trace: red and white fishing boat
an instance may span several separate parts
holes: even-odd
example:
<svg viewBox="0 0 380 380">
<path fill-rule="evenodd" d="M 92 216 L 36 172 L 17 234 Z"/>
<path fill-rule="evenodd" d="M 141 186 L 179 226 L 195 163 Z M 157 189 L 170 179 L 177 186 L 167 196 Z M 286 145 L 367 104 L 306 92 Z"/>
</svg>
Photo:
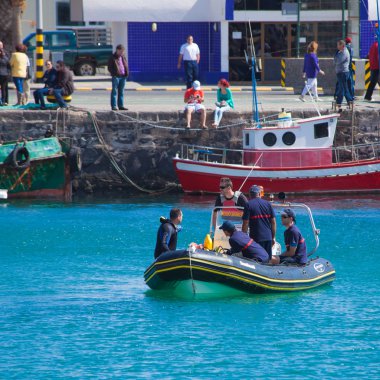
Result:
<svg viewBox="0 0 380 380">
<path fill-rule="evenodd" d="M 380 190 L 380 144 L 333 147 L 333 143 L 339 114 L 321 115 L 305 119 L 292 119 L 290 113 L 282 112 L 275 120 L 256 122 L 254 126 L 243 129 L 243 150 L 237 150 L 191 145 L 183 145 L 180 153 L 173 159 L 175 170 L 184 191 L 190 193 L 218 193 L 220 177 L 230 177 L 236 189 L 240 186 L 242 191 L 247 192 L 252 184 L 262 185 L 266 192 L 306 193 L 313 194 L 318 193 L 371 192 Z"/>
</svg>

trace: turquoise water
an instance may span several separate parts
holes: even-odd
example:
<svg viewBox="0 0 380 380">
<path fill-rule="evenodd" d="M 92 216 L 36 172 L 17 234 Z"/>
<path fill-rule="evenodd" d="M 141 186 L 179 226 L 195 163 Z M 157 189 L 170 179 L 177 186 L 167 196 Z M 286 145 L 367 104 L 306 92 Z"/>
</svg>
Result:
<svg viewBox="0 0 380 380">
<path fill-rule="evenodd" d="M 181 299 L 148 291 L 143 280 L 143 272 L 152 261 L 156 230 L 159 216 L 168 214 L 169 207 L 178 206 L 184 209 L 183 229 L 179 238 L 179 246 L 185 246 L 191 241 L 202 241 L 209 224 L 209 207 L 214 198 L 174 197 L 151 198 L 147 201 L 137 198 L 131 201 L 84 203 L 65 205 L 46 203 L 16 203 L 0 204 L 1 241 L 0 246 L 0 379 L 118 379 L 133 378 L 154 379 L 379 379 L 380 345 L 380 198 L 362 198 L 345 200 L 341 198 L 306 199 L 313 210 L 317 227 L 321 229 L 320 255 L 331 260 L 338 272 L 334 284 L 313 291 L 285 294 L 251 295 L 234 298 L 202 299 Z M 298 224 L 307 235 L 304 216 L 299 216 Z"/>
</svg>

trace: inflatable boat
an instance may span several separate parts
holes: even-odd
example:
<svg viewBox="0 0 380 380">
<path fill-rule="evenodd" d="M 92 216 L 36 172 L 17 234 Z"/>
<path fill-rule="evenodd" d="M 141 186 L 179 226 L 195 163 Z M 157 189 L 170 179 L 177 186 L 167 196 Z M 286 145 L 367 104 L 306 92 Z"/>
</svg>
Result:
<svg viewBox="0 0 380 380">
<path fill-rule="evenodd" d="M 224 207 L 212 210 L 210 229 L 214 236 L 209 249 L 201 249 L 191 245 L 186 249 L 164 252 L 145 271 L 144 278 L 147 285 L 154 290 L 163 290 L 170 291 L 182 296 L 189 294 L 217 294 L 225 296 L 245 293 L 286 292 L 306 290 L 330 283 L 335 279 L 335 270 L 330 261 L 320 257 L 310 258 L 317 251 L 319 244 L 319 231 L 315 226 L 310 208 L 304 204 L 278 203 L 271 202 L 274 208 L 301 208 L 306 210 L 316 243 L 314 248 L 308 253 L 309 261 L 304 265 L 282 263 L 278 265 L 265 264 L 243 257 L 241 253 L 230 255 L 225 253 L 229 246 L 227 238 L 218 228 L 226 219 L 235 222 L 237 228 L 241 227 L 242 210 L 237 207 Z M 281 247 L 277 242 L 273 254 L 281 254 Z"/>
<path fill-rule="evenodd" d="M 193 252 L 189 249 L 183 250 L 169 251 L 159 256 L 155 262 L 147 268 L 144 275 L 146 284 L 152 289 L 159 290 L 172 290 L 176 292 L 211 293 L 220 293 L 224 294 L 237 292 L 260 293 L 267 291 L 294 291 L 310 289 L 333 281 L 335 277 L 335 272 L 331 263 L 324 258 L 316 258 L 309 261 L 305 266 L 289 265 L 282 264 L 276 265 L 262 264 L 240 256 L 231 256 L 213 251 L 208 251 L 197 249 Z"/>
</svg>

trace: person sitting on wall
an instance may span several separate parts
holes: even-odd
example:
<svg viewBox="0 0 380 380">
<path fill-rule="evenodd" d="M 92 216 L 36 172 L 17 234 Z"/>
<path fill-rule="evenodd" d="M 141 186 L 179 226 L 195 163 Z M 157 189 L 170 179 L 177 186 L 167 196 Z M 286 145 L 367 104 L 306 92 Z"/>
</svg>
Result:
<svg viewBox="0 0 380 380">
<path fill-rule="evenodd" d="M 213 129 L 218 127 L 223 116 L 224 112 L 234 108 L 234 103 L 231 90 L 229 89 L 230 85 L 228 81 L 222 78 L 218 82 L 217 99 L 215 112 L 214 117 L 214 122 L 212 125 Z"/>
<path fill-rule="evenodd" d="M 44 105 L 44 102 L 43 97 L 48 95 L 49 93 L 49 89 L 54 87 L 56 85 L 57 79 L 57 72 L 55 68 L 53 66 L 51 61 L 47 60 L 45 63 L 46 69 L 42 78 L 42 82 L 44 83 L 44 87 L 36 90 L 33 93 L 35 101 L 35 104 L 39 104 Z"/>
<path fill-rule="evenodd" d="M 307 250 L 305 240 L 297 226 L 295 225 L 296 221 L 296 217 L 294 211 L 288 208 L 282 211 L 281 215 L 281 219 L 282 223 L 286 228 L 284 232 L 284 237 L 286 249 L 280 256 L 273 256 L 271 261 L 273 264 L 286 263 L 294 263 L 302 265 L 306 264 L 308 260 L 307 255 Z"/>
<path fill-rule="evenodd" d="M 257 243 L 252 239 L 244 232 L 238 231 L 233 223 L 229 221 L 224 221 L 224 223 L 219 227 L 229 239 L 229 243 L 231 247 L 231 249 L 227 251 L 227 254 L 231 255 L 235 253 L 241 252 L 245 258 L 253 259 L 259 262 L 266 263 L 269 261 L 269 255 L 262 246 Z"/>
<path fill-rule="evenodd" d="M 194 81 L 193 86 L 186 91 L 184 97 L 184 102 L 186 103 L 185 110 L 187 124 L 186 128 L 191 128 L 191 123 L 192 113 L 199 112 L 201 116 L 201 129 L 207 129 L 206 122 L 206 113 L 205 108 L 202 104 L 204 101 L 204 93 L 201 89 L 200 81 Z"/>
</svg>

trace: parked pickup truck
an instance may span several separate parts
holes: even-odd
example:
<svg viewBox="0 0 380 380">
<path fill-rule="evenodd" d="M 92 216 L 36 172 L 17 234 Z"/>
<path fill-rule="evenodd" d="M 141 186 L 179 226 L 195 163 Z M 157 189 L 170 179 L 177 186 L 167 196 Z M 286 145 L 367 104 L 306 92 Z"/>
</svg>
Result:
<svg viewBox="0 0 380 380">
<path fill-rule="evenodd" d="M 108 29 L 77 29 L 74 30 L 43 31 L 43 43 L 44 51 L 50 51 L 50 58 L 58 57 L 62 54 L 63 60 L 66 66 L 73 70 L 76 75 L 95 75 L 97 67 L 106 66 L 109 58 L 112 53 L 112 45 L 109 43 L 111 39 Z M 36 33 L 31 33 L 22 41 L 28 47 L 28 55 L 32 57 L 36 48 Z"/>
</svg>

